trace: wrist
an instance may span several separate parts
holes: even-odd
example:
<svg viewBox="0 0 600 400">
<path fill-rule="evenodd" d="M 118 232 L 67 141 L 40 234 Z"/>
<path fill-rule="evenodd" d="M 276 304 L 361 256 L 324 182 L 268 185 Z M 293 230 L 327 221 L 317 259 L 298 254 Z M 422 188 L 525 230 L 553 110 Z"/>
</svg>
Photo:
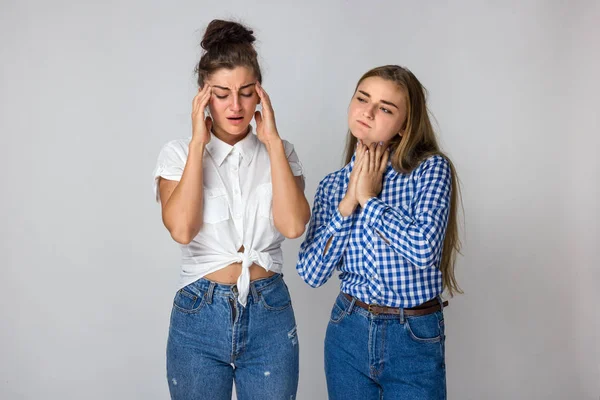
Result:
<svg viewBox="0 0 600 400">
<path fill-rule="evenodd" d="M 343 217 L 347 217 L 353 213 L 358 205 L 358 203 L 355 199 L 347 197 L 344 197 L 340 202 L 338 206 L 338 209 L 340 213 Z"/>
<path fill-rule="evenodd" d="M 358 201 L 362 208 L 363 207 L 364 207 L 369 200 L 374 197 L 376 197 L 376 195 L 372 194 L 366 194 L 364 195 L 360 195 L 356 197 L 358 197 Z"/>
<path fill-rule="evenodd" d="M 268 152 L 274 151 L 281 149 L 283 149 L 283 142 L 281 138 L 280 138 L 278 134 L 275 134 L 274 137 L 267 140 L 264 143 L 266 147 Z"/>
<path fill-rule="evenodd" d="M 206 145 L 207 144 L 197 139 L 192 138 L 192 139 L 189 144 L 188 148 L 190 153 L 194 152 L 198 152 L 203 155 Z"/>
</svg>

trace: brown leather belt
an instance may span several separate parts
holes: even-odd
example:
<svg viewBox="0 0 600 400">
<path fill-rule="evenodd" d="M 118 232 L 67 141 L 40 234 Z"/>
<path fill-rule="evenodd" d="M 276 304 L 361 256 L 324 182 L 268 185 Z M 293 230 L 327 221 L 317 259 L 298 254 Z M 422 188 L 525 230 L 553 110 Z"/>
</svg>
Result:
<svg viewBox="0 0 600 400">
<path fill-rule="evenodd" d="M 401 309 L 402 308 L 382 306 L 374 304 L 367 304 L 357 299 L 346 293 L 343 293 L 346 298 L 351 301 L 355 298 L 355 305 L 366 310 L 375 315 L 382 314 L 400 315 Z M 421 316 L 430 314 L 441 310 L 440 302 L 436 299 L 432 299 L 414 308 L 404 308 L 404 316 Z M 448 301 L 444 301 L 442 306 L 447 307 L 448 305 Z"/>
</svg>

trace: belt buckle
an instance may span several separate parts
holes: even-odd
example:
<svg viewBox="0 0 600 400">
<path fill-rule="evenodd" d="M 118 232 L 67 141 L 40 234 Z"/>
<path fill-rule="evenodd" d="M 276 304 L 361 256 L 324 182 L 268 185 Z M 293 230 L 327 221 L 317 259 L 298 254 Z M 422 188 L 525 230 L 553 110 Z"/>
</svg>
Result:
<svg viewBox="0 0 600 400">
<path fill-rule="evenodd" d="M 368 311 L 374 315 L 376 315 L 380 314 L 379 312 L 374 310 L 373 308 L 376 307 L 380 307 L 376 304 L 369 304 L 368 307 Z"/>
</svg>

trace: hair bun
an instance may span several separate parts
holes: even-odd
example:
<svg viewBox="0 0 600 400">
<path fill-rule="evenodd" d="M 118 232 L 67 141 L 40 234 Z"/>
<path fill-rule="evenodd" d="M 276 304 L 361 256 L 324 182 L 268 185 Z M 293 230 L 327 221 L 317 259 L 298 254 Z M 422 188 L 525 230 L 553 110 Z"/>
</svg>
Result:
<svg viewBox="0 0 600 400">
<path fill-rule="evenodd" d="M 212 20 L 206 29 L 204 36 L 201 42 L 201 47 L 207 51 L 224 45 L 239 44 L 252 44 L 255 40 L 255 36 L 253 35 L 253 31 L 236 22 L 220 20 Z"/>
</svg>

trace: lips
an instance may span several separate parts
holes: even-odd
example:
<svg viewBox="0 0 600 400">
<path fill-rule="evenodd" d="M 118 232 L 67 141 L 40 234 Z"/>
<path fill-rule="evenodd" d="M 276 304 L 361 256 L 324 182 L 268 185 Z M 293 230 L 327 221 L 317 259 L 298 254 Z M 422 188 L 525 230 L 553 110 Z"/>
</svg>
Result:
<svg viewBox="0 0 600 400">
<path fill-rule="evenodd" d="M 362 121 L 358 120 L 357 121 L 358 123 L 367 128 L 371 128 L 371 126 Z"/>
<path fill-rule="evenodd" d="M 233 124 L 236 125 L 241 123 L 242 122 L 243 122 L 244 117 L 242 116 L 238 116 L 240 117 L 227 117 L 228 121 Z"/>
</svg>

